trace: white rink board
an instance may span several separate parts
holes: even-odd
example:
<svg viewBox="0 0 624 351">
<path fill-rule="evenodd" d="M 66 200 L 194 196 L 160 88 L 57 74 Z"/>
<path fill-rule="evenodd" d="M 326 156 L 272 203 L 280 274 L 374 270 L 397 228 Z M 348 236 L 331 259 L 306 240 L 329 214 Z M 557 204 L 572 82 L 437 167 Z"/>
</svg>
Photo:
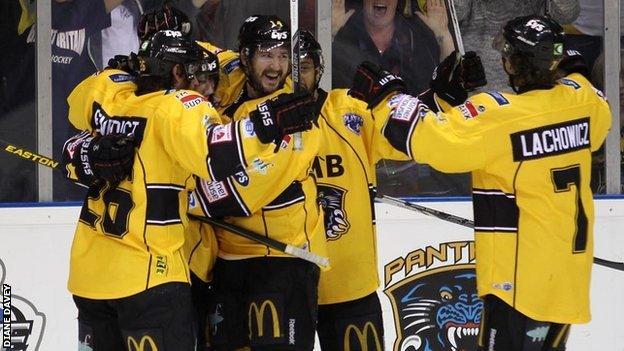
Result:
<svg viewBox="0 0 624 351">
<path fill-rule="evenodd" d="M 28 208 L 0 208 L 0 270 L 0 281 L 11 286 L 12 305 L 24 314 L 24 319 L 33 321 L 30 333 L 25 335 L 29 351 L 36 350 L 48 351 L 77 349 L 77 313 L 70 295 L 66 289 L 69 253 L 73 231 L 79 211 L 79 207 L 32 207 Z M 405 282 L 435 276 L 430 274 L 431 270 L 443 271 L 454 264 L 469 264 L 469 242 L 473 237 L 470 229 L 386 204 L 377 204 L 380 279 L 382 286 L 379 293 L 384 312 L 386 350 L 400 349 L 397 338 L 389 288 L 401 286 Z M 594 265 L 592 285 L 592 323 L 573 327 L 568 345 L 570 351 L 600 350 L 605 351 L 624 351 L 624 330 L 619 319 L 624 313 L 624 272 Z M 624 200 L 596 200 L 595 255 L 602 258 L 619 261 L 624 261 Z M 422 202 L 423 205 L 472 219 L 470 202 Z M 418 259 L 426 258 L 427 246 L 431 252 L 446 252 L 445 260 L 432 258 L 430 267 L 421 267 L 418 263 L 427 262 Z M 427 338 L 411 338 L 411 345 L 421 343 L 421 351 Z M 15 322 L 14 328 L 26 325 Z M 403 335 L 404 344 L 410 335 Z M 455 262 L 460 253 L 462 259 Z"/>
</svg>

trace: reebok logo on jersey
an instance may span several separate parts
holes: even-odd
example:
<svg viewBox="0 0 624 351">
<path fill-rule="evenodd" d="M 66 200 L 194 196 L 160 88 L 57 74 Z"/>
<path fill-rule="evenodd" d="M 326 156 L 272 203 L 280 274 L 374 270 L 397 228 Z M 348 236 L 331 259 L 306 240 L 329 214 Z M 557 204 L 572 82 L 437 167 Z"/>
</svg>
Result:
<svg viewBox="0 0 624 351">
<path fill-rule="evenodd" d="M 228 123 L 228 125 L 219 125 L 214 127 L 213 129 L 210 143 L 215 144 L 224 142 L 228 142 L 232 141 L 232 136 L 231 127 Z"/>
<path fill-rule="evenodd" d="M 589 118 L 584 118 L 525 131 L 518 132 L 510 135 L 511 139 L 513 151 L 514 161 L 519 161 L 533 159 L 566 153 L 590 147 L 590 141 Z"/>
</svg>

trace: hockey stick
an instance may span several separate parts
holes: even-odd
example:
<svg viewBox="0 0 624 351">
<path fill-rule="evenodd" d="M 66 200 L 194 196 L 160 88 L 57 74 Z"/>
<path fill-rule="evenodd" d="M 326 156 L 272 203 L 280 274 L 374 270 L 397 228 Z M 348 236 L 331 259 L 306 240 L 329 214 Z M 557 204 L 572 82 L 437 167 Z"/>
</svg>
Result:
<svg viewBox="0 0 624 351">
<path fill-rule="evenodd" d="M 412 210 L 431 216 L 453 223 L 461 225 L 466 227 L 473 228 L 473 221 L 441 211 L 436 210 L 431 208 L 420 205 L 396 198 L 385 195 L 379 195 L 375 198 L 383 203 L 385 203 Z"/>
<path fill-rule="evenodd" d="M 454 0 L 445 0 L 447 5 L 448 10 L 450 15 L 453 28 L 453 35 L 455 40 L 456 48 L 462 57 L 465 53 L 463 42 L 459 25 L 454 4 Z"/>
<path fill-rule="evenodd" d="M 293 84 L 294 92 L 297 93 L 301 92 L 300 75 L 300 34 L 298 20 L 299 15 L 298 12 L 299 8 L 298 4 L 298 0 L 290 0 L 290 10 L 291 54 L 291 77 Z M 292 135 L 294 139 L 293 144 L 294 150 L 303 150 L 303 145 L 301 132 L 298 132 Z"/>
<path fill-rule="evenodd" d="M 189 214 L 188 217 L 220 228 L 226 230 L 235 234 L 257 242 L 265 245 L 277 250 L 316 264 L 322 267 L 329 267 L 329 258 L 317 255 L 311 252 L 292 245 L 286 244 L 271 238 L 261 235 L 249 230 L 231 224 L 223 221 Z"/>
<path fill-rule="evenodd" d="M 285 244 L 279 241 L 255 233 L 243 228 L 218 220 L 205 217 L 201 217 L 188 214 L 189 217 L 200 221 L 205 222 L 229 231 L 235 234 L 257 242 L 272 248 L 313 263 L 317 264 L 322 267 L 328 267 L 329 263 L 328 258 L 320 256 L 292 245 Z M 55 170 L 62 171 L 59 162 L 0 139 L 0 144 L 5 152 L 51 168 Z"/>
<path fill-rule="evenodd" d="M 474 228 L 474 222 L 471 220 L 444 212 L 392 197 L 385 195 L 380 195 L 375 198 L 381 202 L 393 205 L 418 212 L 441 219 L 446 221 L 464 226 L 470 228 Z M 592 258 L 595 264 L 610 268 L 617 270 L 624 271 L 624 262 L 611 261 L 596 257 Z"/>
</svg>

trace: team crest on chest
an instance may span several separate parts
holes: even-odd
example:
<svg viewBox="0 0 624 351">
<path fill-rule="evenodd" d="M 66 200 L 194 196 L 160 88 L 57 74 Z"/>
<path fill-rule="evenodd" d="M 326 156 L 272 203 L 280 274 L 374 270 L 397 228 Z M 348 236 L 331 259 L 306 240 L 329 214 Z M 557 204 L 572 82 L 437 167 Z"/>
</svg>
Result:
<svg viewBox="0 0 624 351">
<path fill-rule="evenodd" d="M 361 135 L 361 127 L 363 126 L 364 122 L 363 118 L 360 115 L 348 113 L 343 116 L 344 125 L 351 131 L 357 135 Z"/>
</svg>

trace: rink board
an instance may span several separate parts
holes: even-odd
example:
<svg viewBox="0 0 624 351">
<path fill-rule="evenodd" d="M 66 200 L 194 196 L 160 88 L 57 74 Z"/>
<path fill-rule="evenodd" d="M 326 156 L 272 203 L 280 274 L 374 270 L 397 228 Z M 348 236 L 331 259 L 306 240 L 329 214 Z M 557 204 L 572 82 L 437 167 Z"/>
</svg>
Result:
<svg viewBox="0 0 624 351">
<path fill-rule="evenodd" d="M 479 301 L 474 299 L 474 246 L 470 229 L 411 211 L 384 204 L 377 204 L 380 286 L 379 293 L 383 305 L 386 350 L 452 350 L 453 343 L 460 349 L 474 344 L 473 325 L 481 306 Z M 77 350 L 77 312 L 66 288 L 70 245 L 80 207 L 0 207 L 0 281 L 3 287 L 3 302 L 9 297 L 12 309 L 11 324 L 14 341 L 28 344 L 27 350 Z M 619 320 L 624 313 L 624 272 L 594 265 L 592 280 L 592 323 L 572 328 L 568 349 L 572 351 L 593 350 L 624 351 L 624 331 Z M 596 200 L 595 256 L 610 260 L 623 261 L 624 255 L 624 200 L 620 199 Z M 472 205 L 466 201 L 422 202 L 423 205 L 471 219 Z M 352 340 L 363 340 L 371 330 L 352 328 Z M 460 330 L 454 329 L 452 334 L 448 332 L 448 323 L 465 326 Z"/>
</svg>

